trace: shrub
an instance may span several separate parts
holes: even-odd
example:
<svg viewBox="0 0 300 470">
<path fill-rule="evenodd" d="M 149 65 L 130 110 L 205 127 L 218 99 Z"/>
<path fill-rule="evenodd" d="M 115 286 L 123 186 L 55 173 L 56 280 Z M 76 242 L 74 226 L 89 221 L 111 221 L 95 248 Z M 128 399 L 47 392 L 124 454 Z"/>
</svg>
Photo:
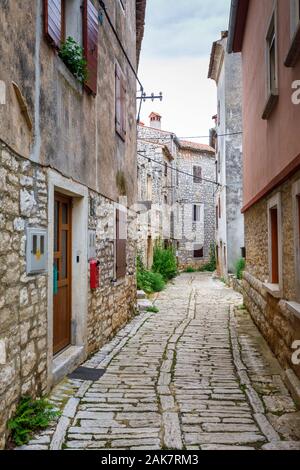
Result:
<svg viewBox="0 0 300 470">
<path fill-rule="evenodd" d="M 243 277 L 243 273 L 245 269 L 246 263 L 244 258 L 241 258 L 237 261 L 236 266 L 236 275 L 237 279 L 241 280 Z"/>
<path fill-rule="evenodd" d="M 59 51 L 59 56 L 71 72 L 79 82 L 84 83 L 87 78 L 87 63 L 84 57 L 83 50 L 81 46 L 71 37 L 69 36 L 64 43 L 63 42 Z"/>
<path fill-rule="evenodd" d="M 14 417 L 8 421 L 8 427 L 12 433 L 12 439 L 15 444 L 19 446 L 28 443 L 33 433 L 38 430 L 48 427 L 51 421 L 59 416 L 60 412 L 54 410 L 52 405 L 47 400 L 43 399 L 33 400 L 29 395 L 21 398 Z"/>
<path fill-rule="evenodd" d="M 163 290 L 165 286 L 164 280 L 161 274 L 146 270 L 144 266 L 140 255 L 138 255 L 137 260 L 137 289 L 143 290 L 147 293 L 159 292 Z"/>
<path fill-rule="evenodd" d="M 196 268 L 195 270 L 194 268 L 190 266 L 186 268 L 184 272 L 188 273 L 192 273 L 196 272 Z"/>
<path fill-rule="evenodd" d="M 216 269 L 216 250 L 215 245 L 213 242 L 210 247 L 210 259 L 209 263 L 206 264 L 199 268 L 199 271 L 202 272 L 214 272 Z"/>
<path fill-rule="evenodd" d="M 173 248 L 164 248 L 159 244 L 157 244 L 154 250 L 154 254 L 153 261 L 152 271 L 156 273 L 160 273 L 165 281 L 167 281 L 173 278 L 177 275 L 177 265 L 176 258 Z"/>
</svg>

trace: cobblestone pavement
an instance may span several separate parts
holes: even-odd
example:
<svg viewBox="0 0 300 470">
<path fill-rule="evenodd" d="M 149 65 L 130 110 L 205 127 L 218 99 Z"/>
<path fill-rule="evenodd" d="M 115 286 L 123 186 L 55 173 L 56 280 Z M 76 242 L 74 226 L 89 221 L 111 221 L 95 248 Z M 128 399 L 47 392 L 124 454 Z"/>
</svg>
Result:
<svg viewBox="0 0 300 470">
<path fill-rule="evenodd" d="M 66 379 L 53 390 L 50 399 L 63 411 L 58 423 L 32 440 L 26 449 L 201 449 L 300 449 L 300 418 L 295 405 L 282 381 L 278 364 L 245 310 L 241 309 L 242 300 L 241 296 L 208 274 L 181 274 L 156 300 L 160 313 L 145 313 L 137 317 L 119 333 L 111 343 L 103 348 L 85 364 L 90 367 L 105 368 L 107 372 L 96 382 L 92 382 Z"/>
</svg>

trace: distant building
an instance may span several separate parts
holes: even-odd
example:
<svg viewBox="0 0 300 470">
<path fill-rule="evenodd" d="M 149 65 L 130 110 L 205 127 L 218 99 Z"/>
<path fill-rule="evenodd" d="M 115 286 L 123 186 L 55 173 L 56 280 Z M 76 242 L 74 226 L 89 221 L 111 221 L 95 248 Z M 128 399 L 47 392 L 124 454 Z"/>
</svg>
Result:
<svg viewBox="0 0 300 470">
<path fill-rule="evenodd" d="M 192 142 L 180 140 L 176 163 L 177 172 L 175 186 L 175 231 L 177 243 L 178 263 L 180 268 L 185 268 L 189 266 L 196 268 L 200 267 L 208 262 L 210 258 L 210 250 L 214 246 L 215 236 L 215 230 L 214 193 L 216 189 L 215 180 L 215 150 L 208 145 Z"/>
<path fill-rule="evenodd" d="M 199 267 L 209 261 L 210 249 L 214 241 L 214 194 L 215 186 L 214 181 L 215 175 L 214 166 L 215 154 L 214 149 L 207 145 L 184 141 L 180 141 L 174 133 L 161 130 L 161 116 L 156 113 L 150 113 L 150 126 L 140 125 L 138 129 L 138 199 L 140 207 L 138 221 L 138 247 L 145 264 L 150 268 L 153 260 L 153 249 L 155 242 L 159 240 L 167 246 L 172 246 L 176 252 L 179 267 L 183 269 L 189 266 Z"/>
<path fill-rule="evenodd" d="M 217 256 L 218 274 L 226 278 L 231 273 L 235 273 L 237 263 L 243 254 L 244 240 L 244 218 L 241 212 L 243 201 L 243 179 L 242 128 L 242 89 L 241 54 L 227 54 L 227 32 L 223 32 L 221 39 L 213 43 L 209 68 L 208 77 L 214 80 L 217 86 L 218 112 L 213 118 L 216 122 L 216 128 L 211 133 L 211 139 L 215 142 L 216 154 L 216 179 L 220 186 L 216 192 L 215 207 Z"/>
<path fill-rule="evenodd" d="M 281 364 L 287 371 L 287 379 L 293 380 L 293 371 L 300 377 L 300 366 L 294 358 L 295 349 L 300 338 L 300 142 L 299 138 L 300 106 L 299 96 L 300 60 L 299 40 L 300 36 L 300 6 L 298 0 L 233 0 L 231 4 L 231 14 L 228 41 L 228 52 L 242 54 L 243 74 L 243 108 L 244 192 L 243 211 L 245 219 L 246 257 L 246 270 L 244 274 L 244 302 Z"/>
</svg>

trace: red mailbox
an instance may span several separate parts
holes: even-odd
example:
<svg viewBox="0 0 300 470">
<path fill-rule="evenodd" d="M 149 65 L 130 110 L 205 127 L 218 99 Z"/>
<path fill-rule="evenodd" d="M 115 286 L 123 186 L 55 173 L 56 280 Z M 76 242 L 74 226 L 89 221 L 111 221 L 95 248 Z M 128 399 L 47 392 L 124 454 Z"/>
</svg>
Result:
<svg viewBox="0 0 300 470">
<path fill-rule="evenodd" d="M 93 259 L 91 260 L 90 261 L 90 287 L 91 289 L 95 289 L 99 288 L 100 268 L 100 262 L 94 259 Z"/>
</svg>

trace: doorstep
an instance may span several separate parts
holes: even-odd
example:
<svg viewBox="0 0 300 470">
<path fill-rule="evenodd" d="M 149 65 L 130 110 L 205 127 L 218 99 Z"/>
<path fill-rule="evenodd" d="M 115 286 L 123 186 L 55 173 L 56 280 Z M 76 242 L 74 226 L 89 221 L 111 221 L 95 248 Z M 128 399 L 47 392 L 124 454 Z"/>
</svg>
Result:
<svg viewBox="0 0 300 470">
<path fill-rule="evenodd" d="M 84 361 L 85 357 L 84 356 L 84 346 L 69 346 L 69 347 L 57 355 L 53 358 L 52 379 L 53 385 L 57 383 Z"/>
<path fill-rule="evenodd" d="M 286 305 L 290 312 L 295 315 L 299 320 L 300 318 L 300 304 L 296 302 L 290 301 L 285 301 Z"/>
</svg>

